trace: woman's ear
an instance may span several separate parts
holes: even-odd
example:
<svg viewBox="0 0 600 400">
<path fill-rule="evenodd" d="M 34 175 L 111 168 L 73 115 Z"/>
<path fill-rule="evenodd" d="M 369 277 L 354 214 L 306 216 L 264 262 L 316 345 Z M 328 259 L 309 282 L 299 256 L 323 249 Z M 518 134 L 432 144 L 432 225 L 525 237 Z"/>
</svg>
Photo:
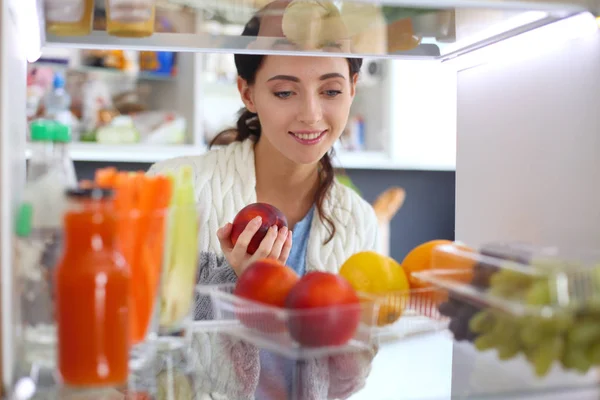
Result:
<svg viewBox="0 0 600 400">
<path fill-rule="evenodd" d="M 252 88 L 248 84 L 246 80 L 238 76 L 237 81 L 237 85 L 241 98 L 246 108 L 251 112 L 256 113 L 256 108 L 254 105 L 252 93 Z"/>
<path fill-rule="evenodd" d="M 356 73 L 352 76 L 352 78 L 350 82 L 351 87 L 350 94 L 353 99 L 356 93 L 357 82 L 360 74 Z"/>
</svg>

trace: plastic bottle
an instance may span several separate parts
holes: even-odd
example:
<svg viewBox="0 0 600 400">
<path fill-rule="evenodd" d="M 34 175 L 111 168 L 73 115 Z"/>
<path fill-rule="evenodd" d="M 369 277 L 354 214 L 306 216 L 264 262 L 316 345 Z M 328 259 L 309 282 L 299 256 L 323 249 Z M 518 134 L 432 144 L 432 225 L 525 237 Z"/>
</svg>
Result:
<svg viewBox="0 0 600 400">
<path fill-rule="evenodd" d="M 54 127 L 52 138 L 53 140 L 53 147 L 54 157 L 57 163 L 62 166 L 66 185 L 68 187 L 75 187 L 77 184 L 77 180 L 74 165 L 69 152 L 69 146 L 72 137 L 70 128 L 67 125 L 56 123 Z"/>
<path fill-rule="evenodd" d="M 47 172 L 54 156 L 53 141 L 53 125 L 52 121 L 42 119 L 34 121 L 30 124 L 30 150 L 31 152 L 28 164 L 26 176 L 27 182 L 35 181 L 36 180 Z"/>
<path fill-rule="evenodd" d="M 61 122 L 61 123 L 69 125 L 71 121 L 70 109 L 71 101 L 71 97 L 65 89 L 65 81 L 62 75 L 57 72 L 54 76 L 53 86 L 52 89 L 45 98 L 44 104 L 47 118 Z"/>
<path fill-rule="evenodd" d="M 56 327 L 54 317 L 54 289 L 52 277 L 53 271 L 62 250 L 62 218 L 67 205 L 64 196 L 65 189 L 75 183 L 73 176 L 69 177 L 68 166 L 69 157 L 65 155 L 64 146 L 65 135 L 69 133 L 68 128 L 53 121 L 45 120 L 38 120 L 31 123 L 31 154 L 28 164 L 26 186 L 21 198 L 16 220 L 15 239 L 15 260 L 20 298 L 21 329 L 23 344 L 19 365 L 20 373 L 26 375 L 35 371 L 35 376 L 31 376 L 39 385 L 52 384 L 56 365 Z"/>
</svg>

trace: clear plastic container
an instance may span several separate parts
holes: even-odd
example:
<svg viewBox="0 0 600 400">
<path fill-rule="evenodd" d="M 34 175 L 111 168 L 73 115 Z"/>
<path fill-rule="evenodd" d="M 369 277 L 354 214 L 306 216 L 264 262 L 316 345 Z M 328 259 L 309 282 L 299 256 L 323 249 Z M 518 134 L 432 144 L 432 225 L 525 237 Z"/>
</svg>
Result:
<svg viewBox="0 0 600 400">
<path fill-rule="evenodd" d="M 94 0 L 44 0 L 45 11 L 46 27 L 47 31 L 55 35 L 68 36 L 84 36 L 91 33 L 94 13 Z"/>
<path fill-rule="evenodd" d="M 538 314 L 548 315 L 565 310 L 569 311 L 592 307 L 600 307 L 600 251 L 565 249 L 554 247 L 532 246 L 521 243 L 494 243 L 485 246 L 478 252 L 472 252 L 446 247 L 438 249 L 434 252 L 431 270 L 415 274 L 418 278 L 431 283 L 438 287 L 477 303 L 502 308 L 515 315 Z M 453 268 L 452 261 L 465 266 L 469 264 L 474 268 Z"/>
<path fill-rule="evenodd" d="M 378 303 L 365 297 L 361 302 L 355 305 L 334 306 L 300 310 L 291 310 L 266 305 L 245 299 L 233 294 L 235 284 L 225 284 L 221 285 L 198 285 L 197 290 L 200 299 L 196 304 L 196 320 L 191 329 L 202 329 L 205 324 L 216 326 L 218 330 L 226 332 L 258 347 L 286 357 L 290 359 L 307 359 L 329 355 L 347 353 L 369 349 L 376 341 L 371 329 L 375 324 L 378 311 Z M 304 341 L 304 343 L 314 342 L 310 345 L 303 345 L 298 340 Z M 346 342 L 339 338 L 350 338 Z M 324 343 L 319 346 L 316 342 Z"/>
<path fill-rule="evenodd" d="M 107 31 L 110 35 L 122 37 L 145 37 L 150 36 L 154 33 L 155 13 L 155 0 L 106 0 Z"/>
<path fill-rule="evenodd" d="M 194 388 L 194 354 L 191 349 L 190 344 L 187 340 L 177 337 L 160 337 L 153 344 L 157 349 L 157 354 L 154 360 L 148 379 L 143 380 L 139 380 L 134 388 L 130 378 L 130 385 L 129 390 L 134 389 L 135 393 L 141 393 L 145 392 L 156 393 L 154 398 L 167 400 L 172 399 L 193 399 L 196 394 Z"/>
<path fill-rule="evenodd" d="M 449 328 L 453 333 L 455 340 L 472 342 L 479 351 L 494 349 L 501 360 L 506 360 L 521 356 L 528 360 L 539 377 L 543 377 L 557 364 L 563 369 L 586 373 L 593 366 L 600 366 L 600 252 L 594 251 L 535 246 L 519 243 L 493 243 L 476 252 L 471 252 L 449 247 L 435 249 L 432 261 L 432 269 L 415 274 L 417 278 L 430 283 L 448 293 L 448 300 L 439 305 L 440 313 L 450 318 Z"/>
<path fill-rule="evenodd" d="M 371 334 L 380 342 L 388 342 L 400 340 L 414 336 L 437 332 L 446 329 L 448 324 L 448 318 L 439 312 L 438 306 L 447 299 L 446 292 L 435 287 L 393 292 L 382 295 L 373 295 L 361 294 L 362 298 L 367 298 L 374 302 L 378 303 L 378 312 L 371 328 Z"/>
</svg>

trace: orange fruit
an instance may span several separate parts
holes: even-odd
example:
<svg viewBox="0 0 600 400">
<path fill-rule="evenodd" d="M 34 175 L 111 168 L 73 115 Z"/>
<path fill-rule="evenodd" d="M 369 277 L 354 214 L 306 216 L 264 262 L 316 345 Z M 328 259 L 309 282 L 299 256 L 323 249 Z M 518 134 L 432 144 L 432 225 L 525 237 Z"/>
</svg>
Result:
<svg viewBox="0 0 600 400">
<path fill-rule="evenodd" d="M 432 316 L 437 314 L 436 307 L 448 298 L 446 291 L 440 288 L 432 288 L 430 283 L 418 279 L 412 276 L 413 273 L 432 269 L 448 269 L 457 270 L 456 274 L 449 275 L 447 278 L 466 283 L 470 282 L 472 277 L 472 269 L 476 262 L 473 258 L 468 257 L 465 255 L 474 251 L 463 244 L 446 240 L 432 240 L 418 246 L 409 252 L 403 261 L 402 265 L 408 277 L 412 289 L 416 289 L 412 292 L 411 301 L 411 306 L 419 309 L 423 315 Z"/>
<path fill-rule="evenodd" d="M 474 250 L 462 244 L 454 242 L 450 244 L 442 244 L 437 246 L 433 249 L 432 262 L 432 269 L 441 270 L 453 270 L 452 274 L 446 277 L 460 283 L 469 283 L 472 281 L 473 269 L 477 262 L 476 255 Z"/>
<path fill-rule="evenodd" d="M 376 302 L 380 302 L 380 306 L 376 321 L 377 326 L 387 325 L 394 322 L 400 318 L 407 302 L 410 286 L 407 276 L 403 269 L 395 260 L 372 251 L 364 251 L 355 254 L 348 258 L 338 273 L 347 280 L 356 291 L 372 295 Z M 365 318 L 372 322 L 375 316 L 371 315 Z M 367 300 L 365 296 L 362 296 L 363 300 Z"/>
<path fill-rule="evenodd" d="M 409 252 L 405 257 L 402 263 L 404 269 L 408 276 L 412 288 L 425 288 L 430 286 L 429 284 L 412 276 L 413 273 L 432 269 L 441 269 L 464 270 L 467 272 L 455 274 L 456 279 L 463 281 L 470 281 L 470 272 L 475 264 L 476 260 L 467 256 L 468 252 L 472 254 L 473 250 L 462 244 L 446 240 L 432 240 L 418 246 Z"/>
<path fill-rule="evenodd" d="M 438 246 L 451 244 L 454 242 L 447 240 L 432 240 L 419 245 L 410 251 L 405 257 L 402 263 L 404 270 L 408 276 L 409 281 L 411 288 L 422 288 L 429 287 L 428 283 L 420 280 L 412 276 L 413 273 L 431 269 L 432 267 L 432 257 L 434 249 Z"/>
</svg>

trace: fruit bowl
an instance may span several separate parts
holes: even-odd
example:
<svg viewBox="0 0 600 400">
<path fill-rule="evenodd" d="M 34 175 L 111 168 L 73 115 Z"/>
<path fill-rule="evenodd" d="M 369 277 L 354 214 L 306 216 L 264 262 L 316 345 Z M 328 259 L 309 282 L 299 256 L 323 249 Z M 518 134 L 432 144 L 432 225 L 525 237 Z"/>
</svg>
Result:
<svg viewBox="0 0 600 400">
<path fill-rule="evenodd" d="M 371 349 L 376 342 L 371 328 L 378 313 L 379 302 L 365 298 L 358 304 L 295 310 L 269 306 L 234 295 L 235 284 L 225 284 L 221 285 L 197 285 L 197 299 L 203 299 L 204 304 L 210 301 L 212 310 L 208 318 L 195 321 L 191 329 L 200 329 L 205 325 L 220 323 L 221 330 L 255 345 L 292 359 L 304 359 Z M 299 337 L 304 343 L 297 342 Z"/>
<path fill-rule="evenodd" d="M 478 252 L 464 252 L 458 249 L 439 250 L 432 260 L 432 269 L 414 274 L 418 278 L 448 292 L 448 300 L 438 305 L 440 313 L 450 318 L 449 328 L 457 341 L 465 340 L 472 343 L 480 351 L 495 350 L 499 359 L 507 360 L 522 354 L 530 362 L 537 376 L 544 377 L 556 363 L 567 370 L 585 373 L 593 366 L 600 366 L 600 252 L 568 250 L 558 249 L 554 247 L 537 247 L 519 243 L 494 243 L 485 246 Z M 438 268 L 438 260 L 468 258 L 475 262 L 472 270 L 450 269 L 448 265 Z"/>
</svg>

